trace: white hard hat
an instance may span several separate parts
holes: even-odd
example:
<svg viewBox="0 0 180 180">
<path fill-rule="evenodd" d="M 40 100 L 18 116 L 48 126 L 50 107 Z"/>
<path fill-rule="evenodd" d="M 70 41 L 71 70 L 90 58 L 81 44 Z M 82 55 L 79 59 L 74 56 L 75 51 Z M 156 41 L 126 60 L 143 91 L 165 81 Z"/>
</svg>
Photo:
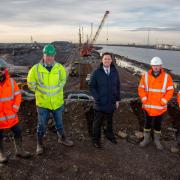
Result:
<svg viewBox="0 0 180 180">
<path fill-rule="evenodd" d="M 163 64 L 161 59 L 158 57 L 153 57 L 151 60 L 150 64 L 153 65 L 162 65 Z"/>
</svg>

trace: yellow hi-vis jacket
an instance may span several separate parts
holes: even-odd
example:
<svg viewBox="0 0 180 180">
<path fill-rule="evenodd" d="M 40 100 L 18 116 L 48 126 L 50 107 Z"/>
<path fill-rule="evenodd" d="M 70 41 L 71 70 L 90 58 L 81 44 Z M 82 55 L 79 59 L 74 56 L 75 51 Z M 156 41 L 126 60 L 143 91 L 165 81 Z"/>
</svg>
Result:
<svg viewBox="0 0 180 180">
<path fill-rule="evenodd" d="M 56 62 L 55 63 L 50 72 L 44 67 L 42 62 L 40 62 L 32 67 L 29 72 L 27 77 L 27 81 L 29 89 L 35 92 L 36 104 L 39 107 L 46 108 L 51 110 L 55 110 L 60 107 L 64 104 L 63 89 L 64 86 L 66 82 L 66 71 L 64 67 L 60 64 Z"/>
</svg>

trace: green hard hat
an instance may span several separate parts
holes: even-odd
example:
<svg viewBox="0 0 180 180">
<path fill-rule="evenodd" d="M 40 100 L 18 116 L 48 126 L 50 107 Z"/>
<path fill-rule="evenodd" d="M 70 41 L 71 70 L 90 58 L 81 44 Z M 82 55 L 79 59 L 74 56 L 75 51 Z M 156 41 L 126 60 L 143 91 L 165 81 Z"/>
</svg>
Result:
<svg viewBox="0 0 180 180">
<path fill-rule="evenodd" d="M 55 56 L 56 55 L 56 51 L 55 47 L 51 44 L 48 44 L 44 46 L 43 50 L 43 54 L 46 54 L 48 56 Z"/>
</svg>

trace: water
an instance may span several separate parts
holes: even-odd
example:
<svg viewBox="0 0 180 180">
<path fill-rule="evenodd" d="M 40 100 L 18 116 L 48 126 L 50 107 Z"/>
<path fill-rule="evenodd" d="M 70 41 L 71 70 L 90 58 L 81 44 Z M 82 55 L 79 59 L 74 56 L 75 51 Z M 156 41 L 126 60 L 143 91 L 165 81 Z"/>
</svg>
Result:
<svg viewBox="0 0 180 180">
<path fill-rule="evenodd" d="M 117 46 L 100 46 L 104 48 L 99 52 L 106 52 L 104 51 L 110 52 L 124 56 L 137 61 L 149 64 L 150 60 L 155 56 L 157 56 L 161 58 L 163 62 L 163 67 L 168 68 L 166 69 L 172 70 L 173 73 L 180 75 L 180 51 L 159 50 L 155 49 L 137 48 L 133 47 Z"/>
</svg>

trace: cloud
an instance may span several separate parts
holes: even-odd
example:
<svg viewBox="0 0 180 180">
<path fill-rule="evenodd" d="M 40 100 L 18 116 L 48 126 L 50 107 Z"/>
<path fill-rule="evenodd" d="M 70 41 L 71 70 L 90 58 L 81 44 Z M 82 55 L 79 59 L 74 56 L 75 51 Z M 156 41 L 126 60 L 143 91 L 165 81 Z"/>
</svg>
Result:
<svg viewBox="0 0 180 180">
<path fill-rule="evenodd" d="M 180 31 L 180 26 L 176 26 L 178 27 L 163 27 L 157 28 L 159 27 L 155 28 L 157 27 L 146 27 L 138 28 L 130 31 L 172 31 L 170 32 L 176 31 Z"/>
<path fill-rule="evenodd" d="M 80 26 L 84 26 L 84 28 L 88 30 L 85 34 L 89 33 L 90 29 L 90 23 L 93 22 L 94 24 L 94 32 L 98 27 L 105 11 L 109 9 L 110 13 L 106 22 L 108 25 L 109 29 L 114 28 L 118 30 L 116 31 L 122 30 L 129 31 L 130 34 L 133 31 L 147 31 L 147 29 L 160 32 L 167 31 L 175 32 L 180 30 L 179 24 L 180 20 L 180 0 L 135 0 L 137 1 L 129 0 L 85 0 L 45 0 L 41 1 L 33 0 L 0 0 L 0 28 L 5 28 L 11 33 L 16 31 L 33 32 L 37 32 L 41 31 L 43 35 L 43 33 L 51 29 L 56 28 L 57 30 L 64 29 L 68 29 L 72 31 Z M 72 32 L 73 34 L 77 32 Z"/>
</svg>

